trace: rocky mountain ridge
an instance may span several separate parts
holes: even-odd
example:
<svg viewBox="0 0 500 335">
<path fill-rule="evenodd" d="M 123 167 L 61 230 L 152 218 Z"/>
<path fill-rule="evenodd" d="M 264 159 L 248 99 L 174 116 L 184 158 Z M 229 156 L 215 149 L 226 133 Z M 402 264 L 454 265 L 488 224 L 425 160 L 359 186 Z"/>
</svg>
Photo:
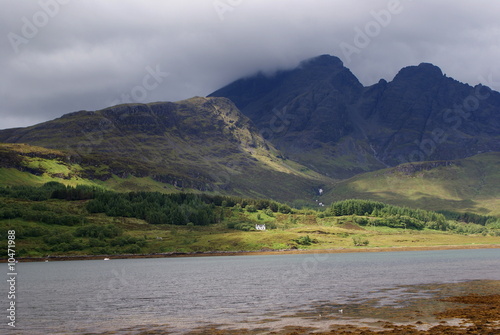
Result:
<svg viewBox="0 0 500 335">
<path fill-rule="evenodd" d="M 288 187 L 300 189 L 305 193 L 310 192 L 326 178 L 318 174 L 301 172 L 304 168 L 298 164 L 285 162 L 278 151 L 260 135 L 253 123 L 236 108 L 232 102 L 225 98 L 195 98 L 177 102 L 162 102 L 147 104 L 130 104 L 114 106 L 98 111 L 83 111 L 67 114 L 60 118 L 30 127 L 4 130 L 0 132 L 0 142 L 11 143 L 25 143 L 36 146 L 64 151 L 70 156 L 72 161 L 84 165 L 86 178 L 106 181 L 115 176 L 122 179 L 130 177 L 150 177 L 155 181 L 174 186 L 180 190 L 185 189 L 204 191 L 228 192 L 232 194 L 248 194 L 252 192 L 261 197 L 293 197 Z M 269 188 L 269 179 L 281 183 Z M 259 178 L 251 179 L 256 174 Z"/>
<path fill-rule="evenodd" d="M 336 56 L 323 55 L 303 62 L 295 69 L 279 72 L 269 78 L 261 74 L 238 80 L 216 91 L 208 96 L 222 96 L 231 99 L 241 111 L 253 121 L 269 141 L 291 158 L 326 175 L 344 178 L 363 172 L 414 161 L 443 160 L 466 158 L 481 152 L 500 151 L 500 94 L 483 85 L 472 87 L 445 76 L 438 67 L 428 63 L 402 68 L 392 81 L 381 80 L 375 85 L 364 87 Z"/>
<path fill-rule="evenodd" d="M 473 156 L 479 153 L 500 152 L 500 94 L 482 85 L 472 87 L 445 76 L 437 66 L 425 63 L 404 68 L 390 81 L 381 80 L 376 84 L 365 88 L 337 57 L 324 55 L 303 62 L 296 68 L 268 76 L 261 74 L 238 80 L 205 98 L 197 97 L 177 102 L 160 102 L 144 104 L 124 104 L 97 111 L 79 111 L 31 127 L 0 130 L 0 142 L 17 144 L 22 143 L 49 149 L 23 148 L 0 144 L 0 169 L 15 169 L 41 176 L 58 177 L 77 182 L 79 178 L 109 185 L 119 190 L 199 191 L 274 199 L 280 201 L 317 200 L 320 187 L 327 195 L 336 189 L 337 182 L 357 175 L 409 162 L 434 161 L 429 166 L 438 169 L 441 163 Z M 57 150 L 57 155 L 51 158 L 42 155 L 52 155 L 51 150 Z"/>
</svg>

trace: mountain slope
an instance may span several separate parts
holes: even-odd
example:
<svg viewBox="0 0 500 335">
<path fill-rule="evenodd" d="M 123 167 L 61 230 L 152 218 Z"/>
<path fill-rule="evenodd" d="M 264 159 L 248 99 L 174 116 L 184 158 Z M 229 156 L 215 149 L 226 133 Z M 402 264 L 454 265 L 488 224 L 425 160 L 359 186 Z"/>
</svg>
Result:
<svg viewBox="0 0 500 335">
<path fill-rule="evenodd" d="M 469 158 L 457 160 L 422 162 L 407 163 L 394 167 L 358 175 L 347 180 L 337 183 L 321 197 L 322 201 L 327 203 L 348 198 L 370 199 L 413 208 L 424 208 L 428 210 L 450 210 L 460 212 L 472 212 L 485 215 L 500 215 L 500 169 L 500 153 L 484 153 Z"/>
<path fill-rule="evenodd" d="M 279 72 L 270 77 L 260 75 L 236 81 L 206 98 L 197 97 L 183 101 L 120 105 L 97 111 L 79 111 L 32 127 L 0 130 L 0 145 L 0 185 L 35 184 L 58 180 L 70 185 L 84 183 L 121 191 L 196 191 L 289 201 L 299 200 L 311 204 L 313 199 L 326 203 L 333 200 L 358 197 L 429 209 L 449 209 L 487 214 L 498 213 L 498 153 L 500 149 L 500 94 L 480 85 L 471 87 L 444 76 L 438 67 L 426 63 L 402 69 L 391 82 L 382 81 L 365 88 L 338 58 L 325 55 L 304 62 L 296 69 Z"/>
<path fill-rule="evenodd" d="M 500 93 L 480 85 L 473 87 L 463 84 L 445 76 L 438 67 L 426 63 L 402 69 L 390 83 L 383 80 L 369 87 L 363 87 L 352 73 L 336 57 L 324 55 L 303 62 L 295 69 L 279 72 L 270 77 L 259 74 L 255 76 L 238 80 L 208 95 L 228 97 L 259 127 L 261 133 L 292 159 L 296 160 L 323 174 L 337 178 L 347 178 L 359 173 L 397 165 L 405 162 L 465 158 L 481 152 L 500 151 Z"/>
<path fill-rule="evenodd" d="M 326 178 L 315 173 L 304 174 L 305 168 L 296 163 L 284 161 L 277 150 L 262 138 L 253 124 L 226 98 L 196 98 L 174 103 L 168 102 L 161 103 L 120 105 L 93 112 L 84 111 L 68 114 L 58 119 L 30 127 L 0 131 L 0 141 L 10 143 L 25 143 L 51 149 L 59 150 L 68 156 L 67 161 L 82 166 L 82 178 L 110 183 L 117 178 L 148 178 L 153 181 L 170 185 L 179 189 L 193 189 L 201 191 L 212 191 L 258 197 L 269 197 L 288 201 L 298 198 L 307 198 Z"/>
</svg>

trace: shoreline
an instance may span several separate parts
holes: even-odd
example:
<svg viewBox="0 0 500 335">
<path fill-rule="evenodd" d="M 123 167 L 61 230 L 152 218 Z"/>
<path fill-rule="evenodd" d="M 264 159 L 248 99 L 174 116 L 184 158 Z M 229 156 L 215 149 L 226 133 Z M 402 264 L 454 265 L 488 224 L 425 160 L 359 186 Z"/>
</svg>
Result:
<svg viewBox="0 0 500 335">
<path fill-rule="evenodd" d="M 400 306 L 386 305 L 379 305 L 376 299 L 359 304 L 342 304 L 343 312 L 339 312 L 339 306 L 320 303 L 310 310 L 284 315 L 271 316 L 261 321 L 247 323 L 243 326 L 238 324 L 213 324 L 200 327 L 182 334 L 187 335 L 225 335 L 234 334 L 257 335 L 269 334 L 282 335 L 330 335 L 334 334 L 353 335 L 393 335 L 414 334 L 428 335 L 471 334 L 478 335 L 497 334 L 500 329 L 500 294 L 495 294 L 500 286 L 500 280 L 473 280 L 464 282 L 452 283 L 434 283 L 418 285 L 411 285 L 413 294 L 420 292 L 433 292 L 431 296 L 424 297 L 402 298 Z M 181 334 L 181 332 L 173 332 L 169 334 Z"/>
<path fill-rule="evenodd" d="M 500 248 L 500 244 L 479 244 L 475 245 L 448 245 L 426 246 L 408 246 L 386 247 L 370 247 L 348 248 L 322 249 L 295 249 L 273 250 L 241 251 L 220 251 L 198 252 L 179 252 L 140 254 L 98 255 L 66 255 L 43 257 L 21 257 L 15 258 L 20 262 L 31 262 L 60 261 L 91 260 L 103 260 L 104 258 L 115 259 L 133 259 L 156 258 L 194 257 L 231 256 L 246 256 L 269 255 L 306 254 L 323 254 L 346 253 L 369 252 L 391 252 L 414 251 L 457 250 L 482 249 L 495 249 Z M 6 263 L 8 259 L 2 258 L 0 263 Z"/>
</svg>

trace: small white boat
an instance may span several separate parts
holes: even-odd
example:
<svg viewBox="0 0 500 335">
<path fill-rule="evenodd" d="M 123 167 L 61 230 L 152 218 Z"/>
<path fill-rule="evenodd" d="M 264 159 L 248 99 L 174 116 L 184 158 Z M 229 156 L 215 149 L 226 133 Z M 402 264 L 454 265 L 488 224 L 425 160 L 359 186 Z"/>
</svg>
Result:
<svg viewBox="0 0 500 335">
<path fill-rule="evenodd" d="M 107 258 L 104 258 L 105 261 L 109 261 L 110 259 L 106 257 Z"/>
</svg>

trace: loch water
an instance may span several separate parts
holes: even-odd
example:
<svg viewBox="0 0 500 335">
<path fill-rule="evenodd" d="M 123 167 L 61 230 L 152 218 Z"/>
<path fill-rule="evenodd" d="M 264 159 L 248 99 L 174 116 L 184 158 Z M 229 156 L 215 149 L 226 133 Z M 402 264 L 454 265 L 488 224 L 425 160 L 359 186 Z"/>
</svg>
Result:
<svg viewBox="0 0 500 335">
<path fill-rule="evenodd" d="M 340 307 L 346 304 L 375 299 L 381 304 L 397 304 L 399 300 L 413 298 L 403 287 L 432 283 L 451 283 L 483 279 L 500 280 L 500 249 L 420 251 L 247 256 L 189 257 L 145 259 L 125 259 L 23 263 L 17 264 L 16 329 L 9 329 L 6 318 L 0 329 L 13 334 L 72 334 L 101 333 L 153 325 L 169 325 L 177 334 L 208 324 L 237 324 L 306 311 L 318 302 L 326 302 Z M 5 279 L 0 287 L 5 297 L 8 289 Z M 3 296 L 4 312 L 8 306 Z M 8 269 L 3 265 L 5 275 Z"/>
</svg>

